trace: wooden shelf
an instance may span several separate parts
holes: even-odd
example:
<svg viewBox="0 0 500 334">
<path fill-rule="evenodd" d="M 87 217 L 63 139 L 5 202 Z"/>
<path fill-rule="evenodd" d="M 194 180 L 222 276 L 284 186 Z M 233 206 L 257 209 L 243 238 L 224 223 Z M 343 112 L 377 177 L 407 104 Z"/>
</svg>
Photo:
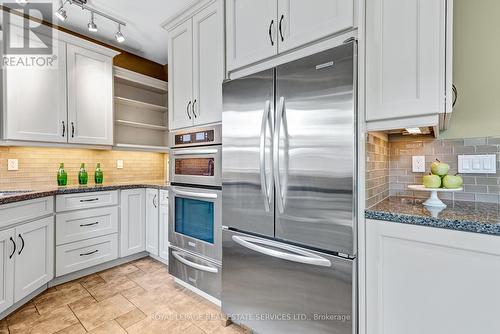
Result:
<svg viewBox="0 0 500 334">
<path fill-rule="evenodd" d="M 159 93 L 166 94 L 168 89 L 168 82 L 164 81 L 154 78 L 135 72 L 122 68 L 114 66 L 114 77 L 125 82 L 129 85 L 153 91 Z"/>
<path fill-rule="evenodd" d="M 115 121 L 116 124 L 134 127 L 141 128 L 157 130 L 162 131 L 167 131 L 169 127 L 163 126 L 150 124 L 144 123 L 118 119 L 118 120 Z"/>
<path fill-rule="evenodd" d="M 140 101 L 117 96 L 115 96 L 115 102 L 121 104 L 131 106 L 133 107 L 147 109 L 153 111 L 163 112 L 167 112 L 168 108 L 164 106 L 157 105 L 144 102 Z"/>
<path fill-rule="evenodd" d="M 117 143 L 113 146 L 118 149 L 129 150 L 137 150 L 144 151 L 159 152 L 166 153 L 170 149 L 166 146 L 157 146 L 145 145 L 129 144 L 121 143 Z"/>
</svg>

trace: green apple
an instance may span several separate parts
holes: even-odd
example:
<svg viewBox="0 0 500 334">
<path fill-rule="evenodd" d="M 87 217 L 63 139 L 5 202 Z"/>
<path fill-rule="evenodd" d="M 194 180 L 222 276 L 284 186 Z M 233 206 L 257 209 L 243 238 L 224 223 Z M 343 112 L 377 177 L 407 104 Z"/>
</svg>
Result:
<svg viewBox="0 0 500 334">
<path fill-rule="evenodd" d="M 460 176 L 456 175 L 446 175 L 443 179 L 443 186 L 448 189 L 456 189 L 460 188 L 463 184 L 463 180 Z"/>
<path fill-rule="evenodd" d="M 428 175 L 423 176 L 423 184 L 425 187 L 426 188 L 440 188 L 441 186 L 441 179 L 438 175 L 430 174 Z"/>
<path fill-rule="evenodd" d="M 450 167 L 449 165 L 445 163 L 441 163 L 437 158 L 436 161 L 432 163 L 431 168 L 431 170 L 432 174 L 442 176 L 446 176 L 449 171 Z"/>
</svg>

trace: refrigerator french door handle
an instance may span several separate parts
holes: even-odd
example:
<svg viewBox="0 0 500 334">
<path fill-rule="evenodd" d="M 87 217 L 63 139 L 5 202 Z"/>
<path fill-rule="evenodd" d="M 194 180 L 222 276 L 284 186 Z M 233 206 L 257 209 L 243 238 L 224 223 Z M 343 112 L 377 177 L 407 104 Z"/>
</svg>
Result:
<svg viewBox="0 0 500 334">
<path fill-rule="evenodd" d="M 278 208 L 280 213 L 284 213 L 284 209 L 283 196 L 280 179 L 279 153 L 279 147 L 280 139 L 281 127 L 283 116 L 285 102 L 285 98 L 281 96 L 279 103 L 276 121 L 273 140 L 273 174 L 275 186 L 277 194 L 276 199 L 277 197 Z"/>
<path fill-rule="evenodd" d="M 260 138 L 260 144 L 259 153 L 261 190 L 265 200 L 265 208 L 266 212 L 270 212 L 271 196 L 270 197 L 272 183 L 267 181 L 266 168 L 266 164 L 265 160 L 266 150 L 265 143 L 266 145 L 266 139 L 267 125 L 268 125 L 271 108 L 271 103 L 268 99 L 266 102 L 265 109 L 263 114 L 261 127 Z M 271 135 L 272 138 L 272 132 Z"/>
<path fill-rule="evenodd" d="M 178 190 L 173 187 L 171 187 L 170 190 L 175 194 L 182 196 L 192 197 L 196 198 L 207 199 L 217 199 L 218 197 L 218 195 L 214 193 L 205 193 L 191 192 Z"/>
<path fill-rule="evenodd" d="M 259 253 L 273 257 L 289 261 L 310 265 L 326 267 L 331 267 L 331 261 L 318 255 L 286 245 L 277 243 L 269 240 L 251 238 L 249 237 L 232 235 L 232 240 L 243 247 L 247 248 Z M 296 254 L 287 253 L 264 247 L 256 244 L 257 243 L 275 248 L 279 248 Z"/>
<path fill-rule="evenodd" d="M 206 266 L 195 263 L 188 260 L 183 257 L 180 253 L 176 251 L 172 251 L 172 254 L 177 260 L 185 265 L 193 268 L 199 270 L 212 273 L 218 273 L 218 269 L 214 267 Z"/>
</svg>

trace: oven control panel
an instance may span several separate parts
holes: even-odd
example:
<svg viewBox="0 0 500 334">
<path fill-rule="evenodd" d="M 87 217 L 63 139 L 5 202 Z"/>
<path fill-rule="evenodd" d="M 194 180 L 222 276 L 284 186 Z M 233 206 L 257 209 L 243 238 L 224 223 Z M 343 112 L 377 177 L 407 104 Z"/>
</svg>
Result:
<svg viewBox="0 0 500 334">
<path fill-rule="evenodd" d="M 204 128 L 192 129 L 184 130 L 171 133 L 171 143 L 173 143 L 173 148 L 189 146 L 203 146 L 208 145 L 221 144 L 221 125 Z"/>
</svg>

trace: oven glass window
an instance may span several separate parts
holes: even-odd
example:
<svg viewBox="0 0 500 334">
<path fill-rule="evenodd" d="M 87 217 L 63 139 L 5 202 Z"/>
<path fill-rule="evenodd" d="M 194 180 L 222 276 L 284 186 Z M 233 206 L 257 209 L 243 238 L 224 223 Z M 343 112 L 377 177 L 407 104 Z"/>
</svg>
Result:
<svg viewBox="0 0 500 334">
<path fill-rule="evenodd" d="M 214 244 L 214 203 L 206 201 L 176 197 L 175 200 L 175 231 L 193 238 Z"/>
<path fill-rule="evenodd" d="M 187 158 L 183 159 L 175 159 L 175 174 L 178 175 L 205 176 L 214 176 L 214 170 L 215 158 Z"/>
</svg>

